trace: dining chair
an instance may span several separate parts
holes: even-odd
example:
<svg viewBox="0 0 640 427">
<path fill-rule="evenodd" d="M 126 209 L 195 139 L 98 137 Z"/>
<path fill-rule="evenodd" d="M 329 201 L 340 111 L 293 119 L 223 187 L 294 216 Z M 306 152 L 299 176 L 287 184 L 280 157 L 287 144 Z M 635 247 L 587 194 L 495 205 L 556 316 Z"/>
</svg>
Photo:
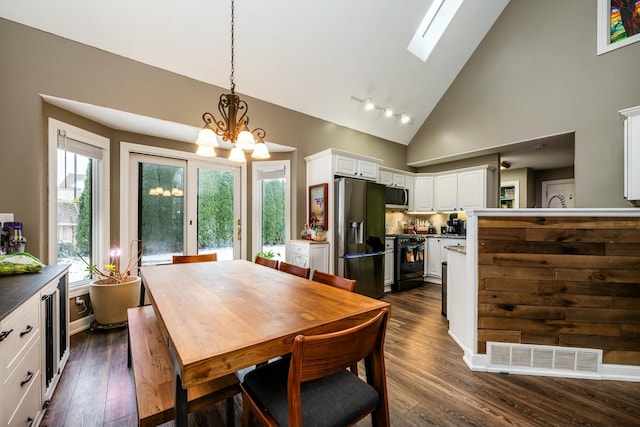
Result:
<svg viewBox="0 0 640 427">
<path fill-rule="evenodd" d="M 343 277 L 323 272 L 318 270 L 314 270 L 312 280 L 318 282 L 335 287 L 351 292 L 355 292 L 357 281 L 352 279 L 343 278 Z M 350 370 L 355 374 L 358 375 L 358 367 L 357 362 L 350 366 Z"/>
<path fill-rule="evenodd" d="M 256 256 L 255 261 L 255 263 L 266 266 L 271 268 L 278 269 L 278 260 L 274 259 L 265 258 L 260 256 Z"/>
<path fill-rule="evenodd" d="M 173 264 L 185 263 L 200 262 L 213 261 L 217 261 L 217 253 L 212 253 L 208 254 L 186 255 L 173 255 L 172 260 Z"/>
<path fill-rule="evenodd" d="M 339 276 L 319 271 L 320 270 L 314 270 L 312 280 L 318 282 L 322 283 L 343 289 L 351 292 L 355 291 L 357 281 L 356 280 L 344 278 Z"/>
<path fill-rule="evenodd" d="M 389 309 L 384 308 L 374 318 L 347 329 L 319 335 L 297 335 L 294 341 L 291 360 L 283 359 L 255 369 L 247 374 L 241 384 L 243 404 L 242 426 L 247 427 L 255 420 L 264 426 L 349 426 L 371 413 L 373 426 L 390 426 L 383 347 Z M 363 358 L 367 359 L 367 381 L 363 380 L 346 369 L 350 364 Z"/>
<path fill-rule="evenodd" d="M 285 272 L 308 279 L 310 274 L 310 268 L 301 267 L 297 265 L 289 263 L 284 262 L 280 262 L 279 266 L 279 270 Z"/>
</svg>

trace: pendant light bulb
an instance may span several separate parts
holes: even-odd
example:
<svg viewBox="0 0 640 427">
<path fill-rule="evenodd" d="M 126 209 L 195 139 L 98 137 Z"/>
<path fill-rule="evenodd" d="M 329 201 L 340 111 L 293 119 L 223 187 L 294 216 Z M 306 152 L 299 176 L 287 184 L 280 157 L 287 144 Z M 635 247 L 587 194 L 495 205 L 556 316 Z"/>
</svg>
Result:
<svg viewBox="0 0 640 427">
<path fill-rule="evenodd" d="M 236 146 L 240 147 L 242 150 L 249 151 L 253 150 L 255 145 L 255 140 L 253 136 L 249 130 L 245 127 L 239 134 L 236 142 Z"/>
<path fill-rule="evenodd" d="M 229 156 L 229 160 L 233 162 L 241 163 L 246 162 L 246 160 L 244 152 L 241 148 L 236 145 L 232 149 Z"/>
<path fill-rule="evenodd" d="M 251 157 L 255 159 L 266 159 L 270 158 L 270 154 L 266 145 L 264 142 L 259 142 L 255 144 L 253 152 Z"/>
</svg>

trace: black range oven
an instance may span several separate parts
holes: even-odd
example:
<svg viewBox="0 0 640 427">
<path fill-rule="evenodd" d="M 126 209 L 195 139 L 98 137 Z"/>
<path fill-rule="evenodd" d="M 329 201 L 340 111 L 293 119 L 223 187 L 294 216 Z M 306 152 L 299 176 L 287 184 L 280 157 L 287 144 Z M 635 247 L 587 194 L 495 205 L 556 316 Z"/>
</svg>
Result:
<svg viewBox="0 0 640 427">
<path fill-rule="evenodd" d="M 425 241 L 425 237 L 421 235 L 398 235 L 395 237 L 394 248 L 395 259 L 394 272 L 394 282 L 391 288 L 395 291 L 400 291 L 410 289 L 424 284 L 424 256 L 425 252 L 424 247 Z"/>
</svg>

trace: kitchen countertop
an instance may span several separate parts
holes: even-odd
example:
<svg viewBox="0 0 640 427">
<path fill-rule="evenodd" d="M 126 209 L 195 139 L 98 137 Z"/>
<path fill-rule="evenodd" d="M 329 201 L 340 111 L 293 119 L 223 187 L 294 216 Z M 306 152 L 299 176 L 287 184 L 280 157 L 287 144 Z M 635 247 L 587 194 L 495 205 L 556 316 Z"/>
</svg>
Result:
<svg viewBox="0 0 640 427">
<path fill-rule="evenodd" d="M 444 246 L 445 249 L 460 253 L 465 254 L 466 254 L 466 246 L 460 245 L 447 245 L 449 246 Z"/>
<path fill-rule="evenodd" d="M 462 239 L 466 239 L 466 235 L 452 234 L 418 234 L 403 233 L 399 234 L 389 234 L 385 235 L 385 238 L 394 238 L 397 236 L 421 236 L 427 238 L 443 238 Z"/>
<path fill-rule="evenodd" d="M 3 295 L 0 299 L 0 321 L 32 296 L 38 292 L 57 276 L 64 273 L 69 267 L 69 265 L 63 264 L 61 265 L 45 266 L 39 273 L 28 273 L 4 276 L 0 277 L 0 295 Z"/>
</svg>

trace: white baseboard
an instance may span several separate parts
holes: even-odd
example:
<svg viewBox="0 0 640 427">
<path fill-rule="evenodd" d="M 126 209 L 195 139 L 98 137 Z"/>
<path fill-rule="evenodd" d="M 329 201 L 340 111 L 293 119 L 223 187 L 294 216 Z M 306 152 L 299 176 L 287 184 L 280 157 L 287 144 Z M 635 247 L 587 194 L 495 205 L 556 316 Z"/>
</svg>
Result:
<svg viewBox="0 0 640 427">
<path fill-rule="evenodd" d="M 87 316 L 72 322 L 70 322 L 70 336 L 83 331 L 89 329 L 92 322 L 94 321 L 95 317 L 94 315 Z"/>
</svg>

